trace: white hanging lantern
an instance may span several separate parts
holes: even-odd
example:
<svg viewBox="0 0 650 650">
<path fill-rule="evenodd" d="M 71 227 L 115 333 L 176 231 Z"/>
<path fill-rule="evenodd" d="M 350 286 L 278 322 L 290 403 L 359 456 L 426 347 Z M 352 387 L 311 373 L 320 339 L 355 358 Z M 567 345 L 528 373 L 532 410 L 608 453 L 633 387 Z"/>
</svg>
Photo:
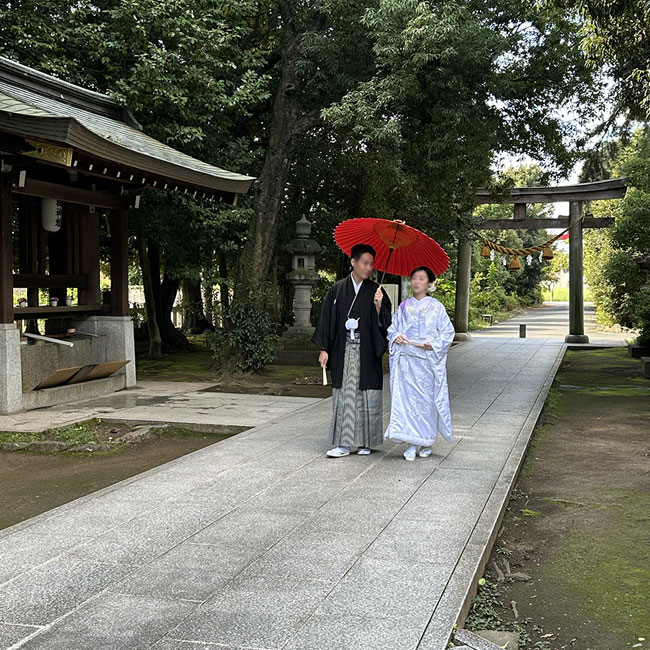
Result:
<svg viewBox="0 0 650 650">
<path fill-rule="evenodd" d="M 41 207 L 42 227 L 48 232 L 57 232 L 61 229 L 63 213 L 62 212 L 62 203 L 54 199 L 46 198 L 41 199 Z"/>
</svg>

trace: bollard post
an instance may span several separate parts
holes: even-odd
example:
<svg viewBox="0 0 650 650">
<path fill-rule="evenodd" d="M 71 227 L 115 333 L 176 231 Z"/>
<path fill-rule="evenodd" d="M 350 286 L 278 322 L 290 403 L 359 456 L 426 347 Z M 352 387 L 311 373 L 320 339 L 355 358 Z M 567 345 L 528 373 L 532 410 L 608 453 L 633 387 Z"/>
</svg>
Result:
<svg viewBox="0 0 650 650">
<path fill-rule="evenodd" d="M 526 324 L 524 323 L 520 323 L 519 326 L 519 337 L 522 338 L 526 338 Z"/>
</svg>

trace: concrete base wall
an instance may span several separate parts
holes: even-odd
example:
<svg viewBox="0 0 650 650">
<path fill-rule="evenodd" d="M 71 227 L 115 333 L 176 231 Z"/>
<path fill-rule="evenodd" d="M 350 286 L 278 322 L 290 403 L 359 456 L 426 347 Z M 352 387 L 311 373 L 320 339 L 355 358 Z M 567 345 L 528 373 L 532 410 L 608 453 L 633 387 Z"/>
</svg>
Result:
<svg viewBox="0 0 650 650">
<path fill-rule="evenodd" d="M 22 372 L 22 390 L 26 392 L 31 391 L 42 381 L 57 370 L 107 361 L 106 352 L 106 337 L 97 338 L 83 337 L 79 335 L 66 340 L 73 343 L 75 347 L 69 347 L 42 341 L 34 341 L 21 346 Z"/>
<path fill-rule="evenodd" d="M 0 414 L 8 414 L 36 408 L 74 402 L 80 400 L 107 394 L 136 385 L 135 352 L 132 320 L 128 317 L 94 316 L 71 322 L 70 326 L 82 332 L 94 335 L 99 338 L 80 336 L 72 340 L 74 347 L 60 346 L 53 343 L 39 342 L 33 345 L 21 345 L 19 329 L 14 324 L 0 324 Z M 32 389 L 55 370 L 101 362 L 130 360 L 129 364 L 112 377 L 65 386 L 36 390 Z"/>
<path fill-rule="evenodd" d="M 641 357 L 640 362 L 641 376 L 645 378 L 650 379 L 650 356 L 648 357 Z"/>
<path fill-rule="evenodd" d="M 27 392 L 22 395 L 22 410 L 27 410 L 63 404 L 68 404 L 85 399 L 103 396 L 125 388 L 125 376 L 119 374 L 107 378 L 67 385 Z"/>
<path fill-rule="evenodd" d="M 650 346 L 645 346 L 634 344 L 628 346 L 628 355 L 632 358 L 640 358 L 646 356 L 650 356 Z"/>
<path fill-rule="evenodd" d="M 21 348 L 19 331 L 14 322 L 7 324 L 0 324 L 0 414 L 8 414 L 22 411 Z"/>
<path fill-rule="evenodd" d="M 125 387 L 131 387 L 136 385 L 136 379 L 135 350 L 133 328 L 133 322 L 129 316 L 122 317 L 114 316 L 91 316 L 71 324 L 79 331 L 105 337 L 105 361 L 111 361 L 132 360 L 127 366 L 118 373 L 125 375 Z"/>
<path fill-rule="evenodd" d="M 294 325 L 287 330 L 282 336 L 274 363 L 282 365 L 318 365 L 319 351 L 311 340 L 315 330 L 313 326 L 304 326 Z"/>
</svg>

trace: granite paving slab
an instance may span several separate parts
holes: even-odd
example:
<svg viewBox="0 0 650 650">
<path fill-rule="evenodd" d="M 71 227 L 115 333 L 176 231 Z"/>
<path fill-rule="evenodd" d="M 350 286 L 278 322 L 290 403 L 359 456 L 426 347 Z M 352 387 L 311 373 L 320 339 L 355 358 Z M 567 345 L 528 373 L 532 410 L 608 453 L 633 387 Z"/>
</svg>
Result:
<svg viewBox="0 0 650 650">
<path fill-rule="evenodd" d="M 0 415 L 0 431 L 40 432 L 53 427 L 59 427 L 94 418 L 117 422 L 173 424 L 199 430 L 222 431 L 235 433 L 274 421 L 321 400 L 311 398 L 253 395 L 229 393 L 201 392 L 211 384 L 197 382 L 148 382 L 138 382 L 136 387 L 98 398 L 91 398 L 72 404 L 67 404 L 28 411 L 13 415 Z"/>
<path fill-rule="evenodd" d="M 6 529 L 0 532 L 0 650 L 64 649 L 177 650 L 197 649 L 282 650 L 443 650 L 463 614 L 490 547 L 543 402 L 565 347 L 555 340 L 481 337 L 452 348 L 448 362 L 455 436 L 451 442 L 439 440 L 431 457 L 406 464 L 401 455 L 405 446 L 387 443 L 370 456 L 326 459 L 331 401 L 295 402 L 285 414 L 273 417 L 246 431 Z M 185 386 L 170 394 L 178 403 L 216 396 Z M 390 395 L 385 390 L 385 423 L 389 417 Z M 155 399 L 165 399 L 164 390 L 156 386 Z"/>
</svg>

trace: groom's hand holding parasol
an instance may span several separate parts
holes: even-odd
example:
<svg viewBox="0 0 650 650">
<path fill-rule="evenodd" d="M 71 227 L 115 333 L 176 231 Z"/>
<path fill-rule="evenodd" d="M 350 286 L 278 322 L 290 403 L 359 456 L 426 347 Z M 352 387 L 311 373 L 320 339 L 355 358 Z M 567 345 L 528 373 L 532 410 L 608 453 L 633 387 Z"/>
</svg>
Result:
<svg viewBox="0 0 650 650">
<path fill-rule="evenodd" d="M 378 314 L 380 313 L 383 299 L 383 294 L 381 286 L 377 289 L 377 290 L 374 297 L 374 304 L 376 308 Z"/>
</svg>

